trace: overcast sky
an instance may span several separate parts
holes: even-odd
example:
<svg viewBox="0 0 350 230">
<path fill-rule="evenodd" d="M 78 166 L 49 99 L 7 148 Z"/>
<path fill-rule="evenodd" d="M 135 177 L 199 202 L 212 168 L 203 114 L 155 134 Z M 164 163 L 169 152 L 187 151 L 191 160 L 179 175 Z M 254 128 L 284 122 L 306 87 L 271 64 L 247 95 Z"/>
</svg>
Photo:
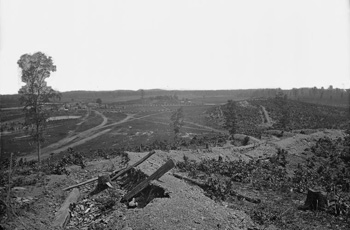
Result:
<svg viewBox="0 0 350 230">
<path fill-rule="evenodd" d="M 52 57 L 57 67 L 57 72 L 53 73 L 48 82 L 54 89 L 62 91 L 77 90 L 85 90 L 148 89 L 152 88 L 173 89 L 237 89 L 260 88 L 327 87 L 350 88 L 350 13 L 348 0 L 230 0 L 224 1 L 158 0 L 91 1 L 85 0 L 0 0 L 0 94 L 8 94 L 17 93 L 21 83 L 17 62 L 22 54 L 40 51 Z"/>
</svg>

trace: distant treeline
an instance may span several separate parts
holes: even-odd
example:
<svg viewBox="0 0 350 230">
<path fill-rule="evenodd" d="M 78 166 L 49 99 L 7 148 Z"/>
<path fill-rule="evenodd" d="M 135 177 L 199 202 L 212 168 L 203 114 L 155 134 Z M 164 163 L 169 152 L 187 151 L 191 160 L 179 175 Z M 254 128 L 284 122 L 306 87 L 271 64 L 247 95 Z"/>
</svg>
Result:
<svg viewBox="0 0 350 230">
<path fill-rule="evenodd" d="M 175 97 L 181 100 L 184 99 L 197 100 L 195 101 L 206 103 L 214 101 L 218 103 L 227 101 L 228 98 L 235 100 L 259 98 L 266 98 L 275 97 L 280 92 L 284 93 L 289 99 L 297 100 L 319 104 L 331 105 L 335 106 L 348 107 L 350 103 L 350 89 L 346 90 L 337 88 L 331 86 L 326 89 L 324 88 L 294 88 L 290 90 L 274 89 L 257 89 L 235 90 L 162 90 L 158 89 L 144 90 L 127 90 L 105 91 L 75 91 L 63 92 L 62 95 L 61 102 L 71 102 L 75 101 L 88 102 L 95 102 L 98 97 L 105 103 L 119 102 L 123 101 L 136 100 L 142 98 L 158 98 Z M 0 107 L 3 108 L 20 106 L 19 101 L 19 95 L 0 95 Z M 218 98 L 223 97 L 222 101 Z"/>
<path fill-rule="evenodd" d="M 334 88 L 331 86 L 326 89 L 322 87 L 323 88 L 315 88 L 317 87 L 309 88 L 294 88 L 290 90 L 272 89 L 259 89 L 255 91 L 252 95 L 254 97 L 262 97 L 266 98 L 271 97 L 275 97 L 276 94 L 281 91 L 290 99 L 303 101 L 312 103 L 344 107 L 350 107 L 350 89 L 344 90 L 345 89 Z"/>
</svg>

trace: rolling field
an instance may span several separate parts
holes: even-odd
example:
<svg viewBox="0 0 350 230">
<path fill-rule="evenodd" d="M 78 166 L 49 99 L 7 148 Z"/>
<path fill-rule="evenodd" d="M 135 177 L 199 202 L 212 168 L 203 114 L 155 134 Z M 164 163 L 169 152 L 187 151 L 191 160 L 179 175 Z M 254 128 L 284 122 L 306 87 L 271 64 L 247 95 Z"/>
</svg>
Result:
<svg viewBox="0 0 350 230">
<path fill-rule="evenodd" d="M 75 119 L 69 119 L 53 121 L 48 122 L 47 127 L 45 131 L 45 135 L 46 139 L 42 145 L 43 148 L 62 139 L 70 135 L 75 132 L 81 132 L 97 125 L 100 124 L 103 119 L 99 116 L 98 116 L 93 112 L 89 113 L 83 109 L 78 111 L 71 111 L 67 115 L 67 112 L 57 112 L 51 115 L 56 116 L 69 115 L 74 116 L 78 116 L 81 118 Z M 0 140 L 1 142 L 1 158 L 8 157 L 11 152 L 15 153 L 18 156 L 24 156 L 31 152 L 35 151 L 35 145 L 31 139 L 30 135 L 30 131 L 24 129 L 22 125 L 24 121 L 23 114 L 14 120 L 10 120 L 1 123 L 2 127 L 7 127 L 7 129 L 2 132 Z M 18 110 L 17 113 L 19 114 L 22 110 Z M 2 114 L 7 114 L 2 111 Z"/>
<path fill-rule="evenodd" d="M 212 133 L 227 133 L 222 127 L 223 118 L 222 113 L 224 106 L 220 105 L 168 103 L 146 104 L 136 100 L 130 103 L 112 104 L 91 110 L 83 110 L 58 112 L 54 115 L 80 115 L 79 119 L 63 120 L 49 122 L 47 131 L 46 140 L 43 144 L 43 154 L 56 153 L 72 148 L 82 151 L 101 148 L 117 148 L 136 149 L 142 146 L 150 145 L 156 141 L 171 143 L 175 138 L 170 119 L 172 112 L 183 106 L 184 118 L 184 124 L 181 129 L 180 137 L 189 139 L 197 135 L 202 135 Z M 273 99 L 238 101 L 236 109 L 237 117 L 237 132 L 259 138 L 264 131 L 270 129 L 280 129 L 281 112 Z M 289 100 L 286 103 L 289 116 L 287 125 L 287 129 L 324 128 L 342 128 L 348 119 L 345 109 L 315 105 Z M 27 133 L 18 128 L 21 122 L 18 112 L 6 111 L 7 124 L 14 124 L 16 130 L 7 130 L 1 134 L 1 157 L 8 156 L 11 151 L 19 156 L 32 155 L 36 147 L 31 141 Z"/>
<path fill-rule="evenodd" d="M 122 118 L 126 113 L 132 116 L 129 120 L 121 124 L 113 125 L 113 123 L 109 122 L 106 127 L 110 128 L 111 130 L 104 134 L 90 141 L 76 147 L 77 151 L 84 151 L 99 147 L 100 148 L 136 148 L 142 145 L 148 145 L 156 141 L 164 141 L 169 142 L 173 141 L 174 133 L 170 124 L 170 117 L 173 111 L 174 111 L 182 106 L 131 106 L 117 112 L 110 110 L 102 110 L 103 114 L 110 120 L 116 117 Z M 203 104 L 198 106 L 184 106 L 185 123 L 181 130 L 181 136 L 190 138 L 196 135 L 200 135 L 210 133 L 214 127 L 207 126 L 205 115 L 205 111 L 209 108 Z"/>
<path fill-rule="evenodd" d="M 151 144 L 156 141 L 161 141 L 172 142 L 174 137 L 174 133 L 170 124 L 170 115 L 182 105 L 178 104 L 166 105 L 142 104 L 129 104 L 131 105 L 115 106 L 108 108 L 100 108 L 93 111 L 86 110 L 57 112 L 54 116 L 64 115 L 68 116 L 79 115 L 78 119 L 57 120 L 49 122 L 46 132 L 46 141 L 42 144 L 43 150 L 43 154 L 47 154 L 72 147 L 80 151 L 102 148 L 134 148 Z M 196 135 L 206 134 L 212 132 L 222 132 L 216 127 L 207 122 L 205 111 L 211 106 L 204 105 L 183 106 L 184 110 L 185 122 L 181 130 L 181 136 L 185 138 L 191 138 Z M 25 156 L 31 153 L 33 155 L 35 151 L 35 145 L 30 139 L 29 133 L 19 129 L 3 132 L 1 136 L 1 157 L 7 157 L 10 152 L 14 152 L 17 156 Z M 23 119 L 17 114 L 18 127 Z"/>
</svg>

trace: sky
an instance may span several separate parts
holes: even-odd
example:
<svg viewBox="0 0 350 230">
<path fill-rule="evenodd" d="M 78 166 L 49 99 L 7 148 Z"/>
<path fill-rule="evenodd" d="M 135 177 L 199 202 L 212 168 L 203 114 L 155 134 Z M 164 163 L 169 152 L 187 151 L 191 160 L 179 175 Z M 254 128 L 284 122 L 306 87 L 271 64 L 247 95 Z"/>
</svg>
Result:
<svg viewBox="0 0 350 230">
<path fill-rule="evenodd" d="M 335 88 L 350 88 L 350 9 L 348 0 L 207 0 L 123 0 L 0 0 L 0 94 L 15 94 L 23 84 L 17 62 L 21 55 L 34 53 L 40 51 L 51 57 L 58 69 L 48 78 L 48 85 L 61 92 L 74 90 L 163 89 L 233 89 L 272 88 L 327 87 L 331 85 Z"/>
</svg>

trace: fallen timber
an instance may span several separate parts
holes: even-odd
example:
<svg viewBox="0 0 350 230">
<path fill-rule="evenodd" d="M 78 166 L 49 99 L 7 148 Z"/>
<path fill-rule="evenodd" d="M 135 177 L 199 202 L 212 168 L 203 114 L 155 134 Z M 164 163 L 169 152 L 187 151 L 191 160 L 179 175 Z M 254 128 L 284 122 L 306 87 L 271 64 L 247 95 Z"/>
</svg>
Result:
<svg viewBox="0 0 350 230">
<path fill-rule="evenodd" d="M 137 185 L 137 186 L 124 196 L 121 201 L 124 202 L 124 201 L 128 201 L 131 199 L 147 187 L 152 180 L 157 180 L 175 166 L 174 162 L 170 159 L 163 165 L 158 169 L 150 176 Z"/>
<path fill-rule="evenodd" d="M 136 167 L 145 161 L 154 154 L 155 154 L 155 151 L 153 150 L 144 157 L 134 164 L 124 169 L 115 171 L 110 175 L 112 181 L 125 174 L 133 168 Z M 79 187 L 88 183 L 90 183 L 98 180 L 98 177 L 94 177 L 96 178 L 93 178 L 75 185 L 70 186 L 63 189 L 63 191 L 66 191 L 73 188 Z M 116 173 L 116 175 L 112 175 Z"/>
<path fill-rule="evenodd" d="M 201 188 L 205 190 L 207 187 L 207 185 L 205 183 L 189 178 L 185 176 L 183 176 L 177 173 L 173 173 L 173 176 L 177 178 L 182 179 L 200 187 Z M 236 191 L 232 190 L 230 193 L 230 195 L 235 196 L 240 199 L 244 199 L 245 200 L 252 203 L 256 203 L 256 204 L 261 202 L 262 201 L 258 198 L 249 197 L 245 195 L 241 194 Z"/>
<path fill-rule="evenodd" d="M 52 224 L 53 227 L 59 227 L 64 229 L 67 224 L 69 221 L 71 216 L 70 213 L 71 212 L 69 207 L 70 207 L 71 204 L 77 203 L 78 199 L 79 201 L 80 194 L 79 190 L 76 188 L 71 191 L 71 192 L 64 202 L 60 209 L 57 212 L 55 216 L 55 218 Z"/>
</svg>

